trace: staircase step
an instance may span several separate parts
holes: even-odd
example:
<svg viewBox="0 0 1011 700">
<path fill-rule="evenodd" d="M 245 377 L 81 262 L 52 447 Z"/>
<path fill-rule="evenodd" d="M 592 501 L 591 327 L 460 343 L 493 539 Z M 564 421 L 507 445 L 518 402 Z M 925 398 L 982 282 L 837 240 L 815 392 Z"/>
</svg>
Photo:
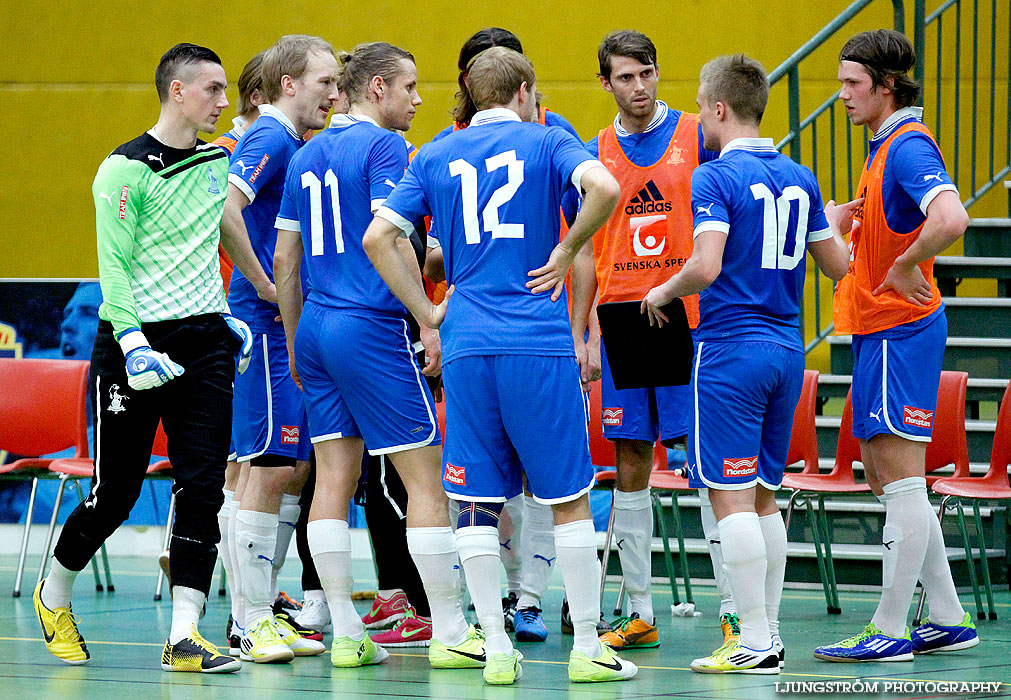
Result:
<svg viewBox="0 0 1011 700">
<path fill-rule="evenodd" d="M 983 257 L 965 256 L 936 256 L 933 271 L 942 296 L 956 296 L 957 281 L 961 279 L 997 279 L 999 297 L 1011 297 L 1011 257 L 994 257 L 992 252 Z"/>
<path fill-rule="evenodd" d="M 964 236 L 964 253 L 968 256 L 991 256 L 1011 258 L 1011 219 L 1001 218 L 979 218 L 970 220 L 969 225 Z"/>
<path fill-rule="evenodd" d="M 974 336 L 993 338 L 1011 338 L 1011 298 L 995 297 L 944 297 L 944 302 L 948 325 L 949 336 L 961 337 Z"/>
<path fill-rule="evenodd" d="M 1011 365 L 1011 338 L 959 337 L 948 337 L 943 363 L 943 369 L 965 371 L 972 377 L 1005 378 Z M 831 336 L 827 338 L 830 347 L 830 364 L 832 374 L 851 374 L 853 366 L 852 343 L 852 336 Z"/>
</svg>

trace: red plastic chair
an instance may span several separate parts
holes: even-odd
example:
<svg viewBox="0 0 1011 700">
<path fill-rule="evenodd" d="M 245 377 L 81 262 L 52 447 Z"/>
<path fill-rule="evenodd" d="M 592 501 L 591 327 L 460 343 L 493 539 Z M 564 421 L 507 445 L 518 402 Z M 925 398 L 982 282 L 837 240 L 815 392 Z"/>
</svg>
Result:
<svg viewBox="0 0 1011 700">
<path fill-rule="evenodd" d="M 0 449 L 26 457 L 0 466 L 0 476 L 12 479 L 31 479 L 32 483 L 23 534 L 13 595 L 19 597 L 39 479 L 52 477 L 49 467 L 54 460 L 40 456 L 74 447 L 75 457 L 86 458 L 89 454 L 86 407 L 89 363 L 84 361 L 0 358 Z M 57 499 L 62 496 L 62 481 Z"/>
<path fill-rule="evenodd" d="M 983 477 L 971 477 L 967 475 L 939 478 L 933 483 L 932 491 L 943 496 L 937 516 L 942 521 L 950 500 L 955 499 L 953 506 L 957 514 L 976 604 L 978 619 L 985 619 L 972 552 L 971 542 L 968 536 L 961 501 L 967 499 L 972 501 L 976 531 L 979 541 L 979 552 L 990 620 L 996 618 L 992 588 L 979 508 L 980 501 L 999 500 L 1011 500 L 1011 488 L 1009 484 L 1008 467 L 1011 462 L 1011 382 L 1003 394 L 998 414 L 989 469 Z M 922 591 L 915 618 L 918 624 L 922 611 L 924 596 Z"/>
<path fill-rule="evenodd" d="M 801 462 L 804 464 L 801 474 L 817 474 L 819 467 L 819 458 L 815 420 L 819 371 L 805 368 L 801 394 L 796 407 L 793 421 L 790 444 L 786 461 L 787 466 Z"/>
</svg>

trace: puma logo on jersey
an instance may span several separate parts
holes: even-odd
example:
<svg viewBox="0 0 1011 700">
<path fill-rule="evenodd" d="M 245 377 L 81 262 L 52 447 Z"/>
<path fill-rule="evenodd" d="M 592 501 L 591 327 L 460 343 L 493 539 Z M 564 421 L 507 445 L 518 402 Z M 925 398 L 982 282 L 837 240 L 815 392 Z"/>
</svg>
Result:
<svg viewBox="0 0 1011 700">
<path fill-rule="evenodd" d="M 549 558 L 543 556 L 536 553 L 533 557 L 534 561 L 538 559 L 545 561 L 549 568 L 557 557 Z"/>
<path fill-rule="evenodd" d="M 511 551 L 511 538 L 503 542 L 500 542 L 500 546 L 504 549 L 508 551 Z"/>
<path fill-rule="evenodd" d="M 943 183 L 942 176 L 944 172 L 943 170 L 938 172 L 934 175 L 927 175 L 923 176 L 923 182 L 927 182 L 933 179 L 939 180 L 938 181 Z"/>
<path fill-rule="evenodd" d="M 892 541 L 884 542 L 882 543 L 885 548 L 889 550 L 890 550 L 890 545 L 894 543 L 896 541 L 894 540 L 890 540 Z"/>
<path fill-rule="evenodd" d="M 881 422 L 881 420 L 880 415 L 883 409 L 884 408 L 879 408 L 878 411 L 869 413 L 869 418 L 872 418 L 879 422 Z"/>
<path fill-rule="evenodd" d="M 714 205 L 715 204 L 711 204 L 707 206 L 709 207 L 704 207 L 700 205 L 697 208 L 696 213 L 704 213 L 708 216 L 712 216 L 711 210 Z"/>
<path fill-rule="evenodd" d="M 241 175 L 244 177 L 246 170 L 251 169 L 256 166 L 246 166 L 241 158 L 240 160 L 236 161 L 236 165 L 240 167 L 242 171 Z"/>
<path fill-rule="evenodd" d="M 165 167 L 163 160 L 163 154 L 159 153 L 158 157 L 151 154 L 146 155 L 149 161 L 156 161 L 160 163 L 163 168 Z"/>
<path fill-rule="evenodd" d="M 724 477 L 740 477 L 749 476 L 757 474 L 757 463 L 758 455 L 750 458 L 730 459 L 724 459 L 723 464 Z"/>
<path fill-rule="evenodd" d="M 384 184 L 388 184 L 391 188 L 395 188 L 396 184 L 391 180 L 387 178 L 387 179 L 384 180 Z"/>
<path fill-rule="evenodd" d="M 110 207 L 114 206 L 113 197 L 115 193 L 99 193 L 99 198 L 107 200 Z"/>
</svg>

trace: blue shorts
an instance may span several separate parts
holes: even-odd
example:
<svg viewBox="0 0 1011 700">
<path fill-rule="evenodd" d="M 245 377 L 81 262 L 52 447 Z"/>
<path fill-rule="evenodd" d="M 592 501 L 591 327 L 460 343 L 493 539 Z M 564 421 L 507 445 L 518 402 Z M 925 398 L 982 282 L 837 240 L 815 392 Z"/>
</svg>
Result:
<svg viewBox="0 0 1011 700">
<path fill-rule="evenodd" d="M 673 444 L 672 440 L 688 434 L 691 418 L 691 395 L 689 385 L 619 390 L 615 388 L 602 338 L 601 347 L 601 384 L 603 437 L 613 441 L 619 439 L 638 440 L 655 443 L 659 436 L 667 446 Z"/>
<path fill-rule="evenodd" d="M 441 443 L 434 400 L 418 365 L 406 322 L 402 319 L 328 307 L 309 302 L 304 307 L 295 338 L 295 360 L 305 394 L 312 443 L 341 438 L 361 437 L 371 455 L 388 454 Z"/>
<path fill-rule="evenodd" d="M 290 376 L 286 343 L 283 335 L 254 333 L 251 360 L 245 373 L 235 375 L 233 398 L 232 440 L 234 461 L 245 462 L 265 454 L 308 461 L 311 448 L 308 439 L 304 439 L 307 425 L 302 393 Z"/>
<path fill-rule="evenodd" d="M 943 309 L 916 323 L 869 335 L 853 335 L 852 342 L 854 364 L 852 386 L 853 434 L 857 439 L 868 440 L 878 434 L 889 433 L 918 442 L 930 442 L 947 332 L 947 321 Z"/>
<path fill-rule="evenodd" d="M 574 500 L 590 490 L 594 482 L 594 471 L 590 460 L 586 413 L 579 378 L 579 369 L 574 357 L 515 355 L 462 356 L 446 364 L 443 369 L 446 398 L 447 435 L 444 456 L 443 486 L 450 497 L 461 501 L 503 502 L 523 491 L 522 473 L 526 474 L 528 488 L 538 502 L 550 504 Z"/>
<path fill-rule="evenodd" d="M 698 343 L 691 386 L 694 403 L 693 425 L 687 440 L 687 467 L 692 488 L 714 488 L 722 490 L 740 490 L 760 484 L 773 491 L 781 486 L 791 435 L 794 415 L 801 391 L 804 369 L 804 353 L 772 342 L 706 342 Z"/>
</svg>

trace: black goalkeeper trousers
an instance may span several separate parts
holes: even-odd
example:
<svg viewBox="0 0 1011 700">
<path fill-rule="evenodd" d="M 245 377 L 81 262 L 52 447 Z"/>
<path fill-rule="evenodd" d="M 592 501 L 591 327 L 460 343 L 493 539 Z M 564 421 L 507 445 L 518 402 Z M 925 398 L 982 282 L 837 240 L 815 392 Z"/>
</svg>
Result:
<svg viewBox="0 0 1011 700">
<path fill-rule="evenodd" d="M 171 540 L 170 574 L 173 585 L 193 588 L 207 594 L 211 583 L 219 538 L 217 515 L 223 501 L 224 466 L 228 455 L 232 409 L 232 386 L 238 343 L 220 314 L 205 314 L 178 320 L 144 323 L 142 329 L 154 349 L 163 352 L 184 368 L 184 374 L 156 388 L 139 391 L 129 388 L 122 350 L 114 338 L 111 324 L 101 320 L 92 355 L 90 377 L 95 423 L 95 475 L 88 498 L 68 518 L 53 554 L 64 567 L 79 572 L 128 515 L 141 492 L 158 424 L 161 419 L 168 439 L 168 456 L 172 464 L 176 508 Z"/>
</svg>

